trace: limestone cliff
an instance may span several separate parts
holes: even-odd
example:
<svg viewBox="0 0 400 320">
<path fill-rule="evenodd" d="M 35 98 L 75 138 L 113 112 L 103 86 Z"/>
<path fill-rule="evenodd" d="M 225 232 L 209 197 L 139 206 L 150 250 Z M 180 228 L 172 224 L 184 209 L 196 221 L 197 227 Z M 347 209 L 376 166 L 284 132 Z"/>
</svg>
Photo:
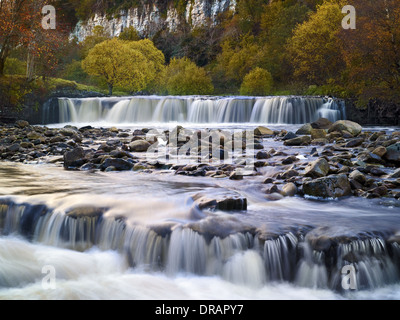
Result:
<svg viewBox="0 0 400 320">
<path fill-rule="evenodd" d="M 80 21 L 75 28 L 73 35 L 80 41 L 90 35 L 94 27 L 98 25 L 103 26 L 106 32 L 112 37 L 117 36 L 126 28 L 132 26 L 137 30 L 140 35 L 150 37 L 156 34 L 158 31 L 167 29 L 172 32 L 176 31 L 181 24 L 185 23 L 194 28 L 201 26 L 207 21 L 215 23 L 218 15 L 229 10 L 234 10 L 236 6 L 236 0 L 188 0 L 184 9 L 178 9 L 173 2 L 167 3 L 161 0 L 143 0 L 140 6 L 130 8 L 119 12 L 110 16 L 105 13 L 95 13 L 91 18 L 86 21 Z"/>
</svg>

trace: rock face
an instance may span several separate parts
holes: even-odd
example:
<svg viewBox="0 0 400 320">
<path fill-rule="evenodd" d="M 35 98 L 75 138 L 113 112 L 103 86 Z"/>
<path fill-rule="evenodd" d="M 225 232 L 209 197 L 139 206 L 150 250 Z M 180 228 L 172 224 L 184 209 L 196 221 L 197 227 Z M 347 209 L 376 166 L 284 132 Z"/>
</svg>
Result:
<svg viewBox="0 0 400 320">
<path fill-rule="evenodd" d="M 342 174 L 343 175 L 332 175 L 327 177 L 319 178 L 315 180 L 305 182 L 303 186 L 303 190 L 304 194 L 311 196 L 325 198 L 338 198 L 351 195 L 351 186 L 348 179 L 346 175 Z"/>
<path fill-rule="evenodd" d="M 179 12 L 174 4 L 176 1 L 155 0 L 155 1 L 146 0 L 140 2 L 139 6 L 120 11 L 115 16 L 110 19 L 106 13 L 97 13 L 87 21 L 82 21 L 77 24 L 72 36 L 77 37 L 78 41 L 83 41 L 86 37 L 91 35 L 94 27 L 98 25 L 103 26 L 106 33 L 113 37 L 118 36 L 126 28 L 133 26 L 138 32 L 140 36 L 147 37 L 152 37 L 158 32 L 166 29 L 172 32 L 176 32 L 181 24 L 185 23 L 194 28 L 200 27 L 210 20 L 213 24 L 217 23 L 217 19 L 218 15 L 229 10 L 234 11 L 236 6 L 236 0 L 198 0 L 188 1 L 184 12 Z"/>
</svg>

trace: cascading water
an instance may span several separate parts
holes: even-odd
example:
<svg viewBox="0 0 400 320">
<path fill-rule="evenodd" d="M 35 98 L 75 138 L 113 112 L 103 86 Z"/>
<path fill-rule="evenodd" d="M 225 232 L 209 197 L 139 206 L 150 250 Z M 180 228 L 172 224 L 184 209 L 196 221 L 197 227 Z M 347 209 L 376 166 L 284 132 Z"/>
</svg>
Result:
<svg viewBox="0 0 400 320">
<path fill-rule="evenodd" d="M 5 199 L 0 202 L 0 235 L 19 234 L 32 241 L 55 247 L 84 251 L 96 247 L 105 252 L 111 250 L 120 253 L 131 267 L 143 268 L 149 271 L 164 272 L 169 275 L 188 274 L 203 276 L 218 276 L 234 284 L 241 285 L 251 288 L 259 288 L 267 283 L 276 282 L 290 282 L 302 287 L 329 289 L 341 291 L 341 269 L 346 265 L 352 264 L 357 271 L 357 287 L 361 289 L 376 288 L 399 281 L 399 272 L 396 262 L 400 254 L 398 242 L 388 244 L 385 239 L 374 236 L 349 241 L 320 251 L 312 248 L 312 245 L 302 233 L 296 236 L 292 232 L 264 239 L 256 232 L 236 232 L 224 237 L 216 235 L 204 235 L 179 222 L 148 226 L 128 223 L 124 218 L 108 216 L 106 208 L 83 208 L 75 210 L 73 214 L 39 204 L 16 203 Z M 0 279 L 0 287 L 10 285 Z"/>
<path fill-rule="evenodd" d="M 314 121 L 321 117 L 325 117 L 332 121 L 345 119 L 346 115 L 344 102 L 331 98 L 303 97 L 267 97 L 263 98 L 241 97 L 164 97 L 151 96 L 147 97 L 118 98 L 59 99 L 59 123 L 65 123 L 69 122 L 76 123 L 105 122 L 117 124 L 121 123 L 144 123 L 149 122 L 166 123 L 170 122 L 193 123 L 243 123 L 300 124 Z M 52 113 L 58 112 L 49 106 L 43 117 L 44 121 L 55 117 Z"/>
</svg>

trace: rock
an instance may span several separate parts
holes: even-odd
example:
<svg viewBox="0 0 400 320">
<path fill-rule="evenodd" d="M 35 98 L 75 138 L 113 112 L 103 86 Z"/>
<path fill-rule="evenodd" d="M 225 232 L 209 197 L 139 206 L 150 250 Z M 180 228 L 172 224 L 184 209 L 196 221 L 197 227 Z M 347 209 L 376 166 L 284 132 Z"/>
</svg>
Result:
<svg viewBox="0 0 400 320">
<path fill-rule="evenodd" d="M 15 124 L 18 128 L 23 129 L 30 126 L 29 122 L 24 120 L 19 120 L 15 122 Z"/>
<path fill-rule="evenodd" d="M 274 182 L 274 179 L 270 177 L 266 178 L 263 183 L 264 184 L 270 184 Z"/>
<path fill-rule="evenodd" d="M 306 135 L 304 135 L 299 137 L 285 141 L 284 144 L 286 146 L 296 146 L 309 145 L 311 142 L 311 137 Z"/>
<path fill-rule="evenodd" d="M 297 130 L 296 134 L 299 135 L 310 135 L 313 128 L 310 123 L 306 123 L 308 124 L 304 124 L 302 127 Z"/>
<path fill-rule="evenodd" d="M 247 210 L 247 199 L 235 194 L 225 194 L 221 194 L 213 195 L 213 196 L 202 194 L 196 194 L 193 198 L 194 202 L 201 210 L 208 209 L 225 211 L 240 210 Z"/>
<path fill-rule="evenodd" d="M 294 156 L 289 156 L 291 157 L 285 158 L 286 159 L 282 160 L 282 164 L 285 165 L 293 164 L 295 162 L 299 160 Z"/>
<path fill-rule="evenodd" d="M 278 201 L 283 199 L 285 197 L 282 194 L 278 193 L 270 193 L 272 194 L 268 194 L 264 197 L 268 200 L 273 201 Z"/>
<path fill-rule="evenodd" d="M 386 172 L 377 167 L 373 166 L 369 167 L 367 167 L 367 170 L 371 175 L 380 177 L 381 176 L 386 175 Z"/>
<path fill-rule="evenodd" d="M 332 124 L 332 125 L 329 130 L 329 133 L 337 131 L 342 133 L 345 131 L 349 132 L 352 136 L 356 136 L 360 134 L 362 131 L 362 127 L 357 123 L 347 120 L 340 120 Z"/>
<path fill-rule="evenodd" d="M 298 191 L 297 186 L 293 183 L 287 183 L 282 189 L 282 194 L 283 196 L 292 197 L 296 195 Z"/>
<path fill-rule="evenodd" d="M 243 180 L 243 175 L 236 171 L 233 171 L 230 176 L 229 179 L 232 180 Z"/>
<path fill-rule="evenodd" d="M 260 150 L 264 149 L 264 146 L 260 143 L 249 143 L 251 144 L 247 144 L 247 148 L 250 150 Z"/>
<path fill-rule="evenodd" d="M 131 152 L 147 152 L 151 145 L 150 143 L 144 140 L 137 140 L 129 144 L 129 148 Z"/>
<path fill-rule="evenodd" d="M 317 129 L 328 129 L 332 126 L 332 122 L 325 118 L 321 118 L 316 121 L 312 123 L 311 124 L 312 128 Z"/>
<path fill-rule="evenodd" d="M 347 148 L 352 148 L 356 147 L 361 146 L 364 141 L 364 138 L 353 138 L 355 139 L 351 139 L 345 146 Z"/>
<path fill-rule="evenodd" d="M 387 160 L 393 162 L 400 162 L 400 142 L 398 142 L 387 147 L 386 150 L 387 151 L 384 157 Z"/>
<path fill-rule="evenodd" d="M 134 165 L 130 162 L 123 159 L 120 159 L 108 158 L 101 164 L 100 168 L 101 170 L 105 170 L 109 167 L 114 167 L 116 171 L 128 171 L 132 169 Z"/>
<path fill-rule="evenodd" d="M 352 189 L 355 190 L 361 190 L 363 187 L 363 185 L 357 181 L 353 179 L 349 179 L 350 184 Z"/>
<path fill-rule="evenodd" d="M 363 185 L 366 183 L 366 178 L 364 174 L 357 170 L 355 170 L 349 175 L 349 179 L 352 179 L 358 182 Z"/>
<path fill-rule="evenodd" d="M 63 134 L 61 135 L 71 137 L 77 133 L 78 132 L 74 129 L 70 127 L 66 127 L 59 130 L 60 134 Z"/>
<path fill-rule="evenodd" d="M 400 168 L 398 169 L 394 172 L 394 173 L 390 175 L 390 177 L 396 179 L 396 178 L 400 178 Z"/>
<path fill-rule="evenodd" d="M 68 169 L 69 168 L 73 168 L 80 167 L 86 163 L 85 154 L 84 150 L 80 147 L 78 147 L 69 152 L 64 153 L 64 167 Z"/>
<path fill-rule="evenodd" d="M 351 186 L 349 181 L 346 175 L 342 174 L 343 175 L 333 175 L 326 177 L 319 178 L 315 180 L 309 181 L 305 181 L 303 185 L 303 190 L 304 194 L 311 196 L 325 198 L 337 198 L 351 195 Z"/>
<path fill-rule="evenodd" d="M 357 155 L 357 159 L 365 163 L 382 163 L 382 158 L 377 155 L 373 153 L 369 152 L 364 152 L 366 153 L 363 153 L 358 156 Z"/>
<path fill-rule="evenodd" d="M 297 136 L 296 134 L 292 132 L 288 132 L 282 139 L 284 141 L 296 138 Z"/>
<path fill-rule="evenodd" d="M 23 148 L 28 149 L 32 148 L 34 147 L 33 143 L 27 142 L 21 142 L 20 146 Z"/>
<path fill-rule="evenodd" d="M 330 170 L 330 166 L 328 162 L 325 158 L 320 158 L 308 165 L 305 169 L 305 177 L 318 178 L 327 176 Z"/>
<path fill-rule="evenodd" d="M 267 136 L 274 135 L 274 131 L 271 130 L 265 127 L 259 126 L 261 127 L 257 127 L 254 131 L 254 134 L 260 136 Z"/>
<path fill-rule="evenodd" d="M 368 193 L 372 193 L 374 195 L 378 197 L 382 197 L 386 195 L 387 195 L 388 191 L 388 189 L 384 186 L 381 186 L 377 187 L 373 189 L 368 191 Z"/>
<path fill-rule="evenodd" d="M 293 169 L 290 169 L 279 175 L 278 176 L 277 178 L 279 179 L 283 179 L 285 180 L 289 179 L 293 177 L 299 176 L 299 172 Z"/>
<path fill-rule="evenodd" d="M 9 152 L 17 152 L 19 151 L 21 146 L 20 145 L 19 143 L 15 143 L 11 145 L 7 147 L 6 146 L 6 150 Z"/>
<path fill-rule="evenodd" d="M 311 137 L 313 140 L 316 139 L 325 139 L 327 135 L 326 130 L 322 129 L 312 129 L 310 133 L 311 133 Z"/>
<path fill-rule="evenodd" d="M 256 156 L 256 159 L 260 160 L 265 159 L 269 159 L 271 157 L 268 152 L 264 151 L 259 151 Z"/>
<path fill-rule="evenodd" d="M 43 138 L 43 136 L 35 131 L 32 131 L 27 134 L 27 138 L 30 140 L 35 140 Z"/>
<path fill-rule="evenodd" d="M 380 146 L 378 147 L 372 151 L 372 153 L 382 158 L 387 152 L 386 148 L 382 146 Z"/>
</svg>

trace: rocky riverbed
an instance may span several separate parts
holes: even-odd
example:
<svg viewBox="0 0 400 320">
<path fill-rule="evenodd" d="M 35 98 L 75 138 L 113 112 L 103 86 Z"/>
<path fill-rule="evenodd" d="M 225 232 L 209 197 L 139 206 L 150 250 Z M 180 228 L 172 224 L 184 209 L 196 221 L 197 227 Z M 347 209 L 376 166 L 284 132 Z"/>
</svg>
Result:
<svg viewBox="0 0 400 320">
<path fill-rule="evenodd" d="M 400 199 L 400 132 L 370 131 L 351 121 L 339 121 L 334 124 L 323 118 L 313 123 L 305 124 L 296 132 L 271 130 L 265 127 L 259 127 L 252 130 L 253 138 L 249 143 L 248 134 L 245 130 L 232 132 L 224 130 L 191 130 L 178 126 L 171 131 L 160 131 L 164 140 L 154 135 L 154 131 L 148 128 L 137 129 L 95 128 L 88 126 L 79 128 L 71 126 L 57 129 L 43 126 L 31 126 L 27 121 L 18 121 L 14 124 L 3 125 L 0 129 L 0 158 L 4 161 L 28 163 L 50 163 L 62 165 L 67 170 L 100 171 L 138 171 L 150 174 L 157 171 L 186 176 L 239 180 L 260 176 L 266 177 L 259 187 L 265 194 L 265 199 L 271 201 L 294 196 L 324 198 L 338 198 L 350 196 L 372 198 L 384 197 Z M 232 141 L 239 138 L 243 150 L 250 150 L 253 152 L 235 156 L 232 147 Z M 160 161 L 158 155 L 160 151 L 152 152 L 153 158 L 149 157 L 149 150 L 165 149 L 165 161 Z M 185 159 L 173 158 L 184 148 Z M 243 199 L 238 200 L 238 210 L 245 209 Z M 200 197 L 203 206 L 211 201 Z M 235 209 L 231 198 L 227 208 Z M 196 136 L 196 145 L 188 144 Z M 229 156 L 232 152 L 231 162 L 225 161 Z M 174 142 L 172 136 L 180 138 Z M 252 158 L 249 163 L 249 153 Z M 218 206 L 224 208 L 225 204 Z"/>
</svg>

